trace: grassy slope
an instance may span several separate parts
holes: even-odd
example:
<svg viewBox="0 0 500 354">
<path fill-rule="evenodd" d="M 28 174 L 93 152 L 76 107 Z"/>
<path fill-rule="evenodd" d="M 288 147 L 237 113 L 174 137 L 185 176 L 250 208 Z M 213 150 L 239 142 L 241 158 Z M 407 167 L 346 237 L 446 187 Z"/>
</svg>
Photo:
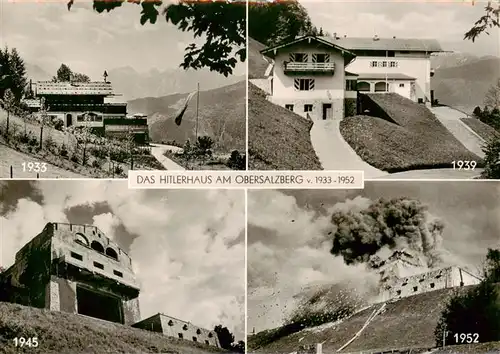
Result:
<svg viewBox="0 0 500 354">
<path fill-rule="evenodd" d="M 393 172 L 423 168 L 438 168 L 451 167 L 452 160 L 469 160 L 480 161 L 480 158 L 465 148 L 437 119 L 426 107 L 396 94 L 369 94 L 368 96 L 389 116 L 393 119 L 394 123 L 378 118 L 366 116 L 357 116 L 342 120 L 340 127 L 342 135 L 361 158 L 373 166 L 389 172 Z"/>
<path fill-rule="evenodd" d="M 248 65 L 249 79 L 253 79 L 264 78 L 264 74 L 269 64 L 263 57 L 259 52 L 267 46 L 249 37 Z"/>
<path fill-rule="evenodd" d="M 482 122 L 478 119 L 474 118 L 461 118 L 462 123 L 463 122 L 477 134 L 485 140 L 488 141 L 496 137 L 500 136 L 500 133 L 498 132 L 492 127 Z"/>
<path fill-rule="evenodd" d="M 342 351 L 351 352 L 366 350 L 382 350 L 413 347 L 418 348 L 431 348 L 435 346 L 434 331 L 442 310 L 455 289 L 444 289 L 404 298 L 396 302 L 387 304 L 386 311 L 376 317 L 361 334 L 358 338 Z M 257 349 L 258 344 L 266 334 L 262 332 L 248 338 L 249 349 L 254 349 L 254 353 L 287 353 L 297 349 L 299 345 L 312 344 L 323 342 L 323 351 L 328 352 L 335 352 L 351 339 L 362 327 L 375 308 L 379 309 L 380 303 L 359 312 L 351 317 L 336 325 L 319 326 L 315 330 L 309 329 L 287 336 L 264 347 Z"/>
<path fill-rule="evenodd" d="M 113 323 L 94 319 L 88 317 L 27 307 L 15 304 L 0 302 L 0 352 L 8 354 L 22 352 L 50 354 L 69 354 L 84 353 L 88 354 L 119 353 L 171 353 L 194 354 L 225 352 L 219 349 L 201 344 L 169 337 L 159 334 Z M 28 348 L 23 351 L 15 348 L 12 343 L 13 337 L 38 337 L 39 348 Z"/>
<path fill-rule="evenodd" d="M 282 107 L 267 101 L 265 92 L 249 83 L 249 115 L 248 119 L 249 159 L 249 169 L 256 170 L 321 170 L 322 168 L 318 158 L 315 153 L 310 138 L 310 131 L 312 123 L 304 118 Z"/>
<path fill-rule="evenodd" d="M 235 84 L 211 90 L 200 92 L 199 105 L 199 135 L 210 135 L 216 142 L 224 129 L 224 131 L 218 151 L 227 152 L 235 149 L 245 151 L 246 126 L 245 122 L 246 112 L 246 84 L 244 80 Z M 191 102 L 186 111 L 181 125 L 177 126 L 174 121 L 175 115 L 188 93 L 154 98 L 150 97 L 133 100 L 129 102 L 128 110 L 132 113 L 141 112 L 148 115 L 150 137 L 154 142 L 173 141 L 184 143 L 187 139 L 194 140 L 195 136 L 196 114 L 196 95 Z"/>
</svg>

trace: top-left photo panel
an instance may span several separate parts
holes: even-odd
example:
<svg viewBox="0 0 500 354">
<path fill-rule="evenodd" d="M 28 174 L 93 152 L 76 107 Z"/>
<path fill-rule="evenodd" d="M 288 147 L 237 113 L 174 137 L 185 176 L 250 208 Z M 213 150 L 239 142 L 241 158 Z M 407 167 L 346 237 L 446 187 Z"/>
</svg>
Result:
<svg viewBox="0 0 500 354">
<path fill-rule="evenodd" d="M 127 178 L 129 170 L 246 170 L 246 2 L 222 1 L 218 2 L 138 1 L 72 1 L 0 0 L 0 178 Z"/>
</svg>

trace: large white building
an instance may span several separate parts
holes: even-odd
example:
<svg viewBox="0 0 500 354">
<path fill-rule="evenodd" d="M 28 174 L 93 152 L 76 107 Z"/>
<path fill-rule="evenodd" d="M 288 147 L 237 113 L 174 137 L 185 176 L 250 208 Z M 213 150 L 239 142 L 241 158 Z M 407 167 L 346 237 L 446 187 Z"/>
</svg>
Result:
<svg viewBox="0 0 500 354">
<path fill-rule="evenodd" d="M 335 35 L 331 37 L 304 36 L 265 49 L 260 52 L 273 61 L 267 73 L 269 77 L 269 100 L 276 104 L 283 106 L 301 115 L 317 119 L 341 119 L 356 108 L 357 92 L 375 92 L 379 93 L 394 92 L 420 103 L 430 104 L 433 100 L 430 85 L 431 71 L 430 57 L 433 52 L 443 52 L 437 40 L 386 38 L 359 38 L 339 37 Z"/>
</svg>

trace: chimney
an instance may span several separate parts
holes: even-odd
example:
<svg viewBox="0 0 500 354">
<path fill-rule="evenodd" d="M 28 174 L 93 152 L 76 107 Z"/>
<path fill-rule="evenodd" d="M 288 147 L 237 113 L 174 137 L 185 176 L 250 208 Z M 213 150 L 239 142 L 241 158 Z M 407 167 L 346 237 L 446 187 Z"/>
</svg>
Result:
<svg viewBox="0 0 500 354">
<path fill-rule="evenodd" d="M 378 35 L 375 35 L 373 38 L 374 41 L 378 41 L 379 39 Z"/>
<path fill-rule="evenodd" d="M 396 39 L 396 36 L 393 36 L 393 39 Z"/>
<path fill-rule="evenodd" d="M 333 32 L 333 37 L 334 39 L 338 39 L 336 31 L 334 34 Z"/>
<path fill-rule="evenodd" d="M 347 35 L 344 35 L 344 38 L 347 38 Z"/>
</svg>

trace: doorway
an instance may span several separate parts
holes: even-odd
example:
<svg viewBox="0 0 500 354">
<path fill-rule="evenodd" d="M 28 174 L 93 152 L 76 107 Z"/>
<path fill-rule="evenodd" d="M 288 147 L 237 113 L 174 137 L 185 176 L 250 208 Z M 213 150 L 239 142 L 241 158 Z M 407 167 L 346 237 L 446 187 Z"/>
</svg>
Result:
<svg viewBox="0 0 500 354">
<path fill-rule="evenodd" d="M 67 114 L 66 117 L 66 127 L 68 127 L 72 126 L 72 114 Z"/>
<path fill-rule="evenodd" d="M 330 103 L 325 103 L 324 102 L 322 112 L 323 110 L 322 119 L 325 120 L 328 118 L 331 118 L 332 104 Z"/>
<path fill-rule="evenodd" d="M 84 315 L 101 319 L 112 322 L 115 322 L 123 324 L 123 311 L 122 302 L 119 298 L 95 291 L 89 289 L 81 286 L 77 286 L 77 303 L 78 313 Z"/>
</svg>

